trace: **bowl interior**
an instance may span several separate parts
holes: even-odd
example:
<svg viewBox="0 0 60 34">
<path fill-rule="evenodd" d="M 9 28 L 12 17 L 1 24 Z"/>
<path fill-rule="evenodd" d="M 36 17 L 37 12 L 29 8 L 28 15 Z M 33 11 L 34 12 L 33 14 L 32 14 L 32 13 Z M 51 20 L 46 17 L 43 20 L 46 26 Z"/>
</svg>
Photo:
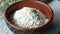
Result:
<svg viewBox="0 0 60 34">
<path fill-rule="evenodd" d="M 46 15 L 49 20 L 50 21 L 52 17 L 52 12 L 50 8 L 45 4 L 41 2 L 35 1 L 26 1 L 28 2 L 24 1 L 19 1 L 21 2 L 18 2 L 12 5 L 6 10 L 5 15 L 6 18 L 9 23 L 12 24 L 9 19 L 12 14 L 17 10 L 22 8 L 23 7 L 28 7 L 35 8 L 39 10 L 45 15 Z M 13 23 L 13 25 L 14 25 L 14 24 Z"/>
</svg>

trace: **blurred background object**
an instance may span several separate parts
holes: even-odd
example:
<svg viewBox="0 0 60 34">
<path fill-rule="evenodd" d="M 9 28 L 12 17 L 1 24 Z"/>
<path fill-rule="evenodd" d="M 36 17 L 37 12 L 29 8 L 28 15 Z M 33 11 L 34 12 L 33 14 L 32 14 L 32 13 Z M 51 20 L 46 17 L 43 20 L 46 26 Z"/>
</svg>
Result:
<svg viewBox="0 0 60 34">
<path fill-rule="evenodd" d="M 12 4 L 21 0 L 0 0 L 0 16 L 3 14 L 7 7 L 8 7 Z"/>
<path fill-rule="evenodd" d="M 49 3 L 53 1 L 54 0 L 38 0 L 45 3 Z"/>
<path fill-rule="evenodd" d="M 60 31 L 57 33 L 60 34 Z"/>
</svg>

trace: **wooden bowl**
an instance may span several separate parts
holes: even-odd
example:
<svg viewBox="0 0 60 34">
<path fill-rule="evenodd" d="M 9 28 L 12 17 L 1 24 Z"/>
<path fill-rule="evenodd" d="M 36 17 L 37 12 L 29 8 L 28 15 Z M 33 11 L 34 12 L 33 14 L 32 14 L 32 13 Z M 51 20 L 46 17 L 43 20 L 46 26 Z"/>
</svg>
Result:
<svg viewBox="0 0 60 34">
<path fill-rule="evenodd" d="M 7 24 L 11 27 L 17 30 L 30 31 L 37 31 L 42 29 L 46 27 L 46 25 L 47 27 L 49 23 L 50 24 L 52 20 L 53 16 L 53 13 L 51 9 L 48 5 L 43 3 L 39 1 L 21 1 L 17 2 L 13 4 L 9 7 L 7 9 L 5 12 L 5 15 L 4 16 Z M 26 28 L 21 28 L 15 25 L 14 23 L 10 22 L 10 16 L 17 10 L 22 8 L 23 7 L 30 7 L 35 8 L 39 10 L 45 15 L 46 15 L 49 21 L 45 24 L 39 27 L 35 28 L 30 28 L 32 29 Z"/>
</svg>

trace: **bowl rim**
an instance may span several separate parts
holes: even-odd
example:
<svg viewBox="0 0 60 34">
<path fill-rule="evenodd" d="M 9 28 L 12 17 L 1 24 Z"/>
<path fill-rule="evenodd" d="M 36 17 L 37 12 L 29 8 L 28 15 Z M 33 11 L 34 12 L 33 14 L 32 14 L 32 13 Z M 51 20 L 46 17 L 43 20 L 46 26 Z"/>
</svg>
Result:
<svg viewBox="0 0 60 34">
<path fill-rule="evenodd" d="M 30 31 L 28 30 L 33 31 L 35 31 L 37 29 L 41 29 L 39 30 L 43 29 L 43 27 L 47 26 L 53 19 L 53 15 L 54 15 L 51 7 L 48 5 L 40 1 L 27 1 L 29 2 L 33 2 L 40 3 L 44 5 L 49 8 L 49 9 L 51 12 L 51 19 L 45 24 L 39 27 L 35 28 L 30 28 L 32 29 L 28 28 L 23 28 L 17 27 L 10 23 L 6 17 L 6 12 L 9 8 L 18 3 L 23 2 L 28 2 L 26 1 L 21 1 L 14 3 L 6 9 L 5 13 L 4 14 L 4 18 L 7 24 L 8 24 L 12 27 L 18 30 Z"/>
</svg>

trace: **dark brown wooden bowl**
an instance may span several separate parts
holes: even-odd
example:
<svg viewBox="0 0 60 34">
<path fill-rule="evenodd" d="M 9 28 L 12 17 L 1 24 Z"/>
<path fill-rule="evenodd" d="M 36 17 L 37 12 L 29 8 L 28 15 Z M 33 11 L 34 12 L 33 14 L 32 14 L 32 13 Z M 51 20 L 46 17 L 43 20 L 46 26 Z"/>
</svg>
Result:
<svg viewBox="0 0 60 34">
<path fill-rule="evenodd" d="M 18 2 L 17 2 L 13 4 L 9 7 L 7 9 L 5 12 L 5 15 L 4 16 L 7 24 L 11 27 L 17 30 L 29 31 L 33 31 L 40 30 L 46 27 L 47 25 L 48 27 L 48 24 L 52 23 L 50 21 L 51 21 L 53 17 L 53 13 L 50 7 L 47 5 L 39 1 L 20 1 Z M 30 28 L 32 29 L 26 28 L 21 28 L 17 26 L 11 22 L 10 21 L 10 16 L 17 10 L 22 8 L 23 7 L 30 7 L 35 8 L 39 10 L 44 14 L 46 15 L 49 20 L 49 22 L 48 22 L 45 24 L 39 27 L 35 28 Z"/>
</svg>

